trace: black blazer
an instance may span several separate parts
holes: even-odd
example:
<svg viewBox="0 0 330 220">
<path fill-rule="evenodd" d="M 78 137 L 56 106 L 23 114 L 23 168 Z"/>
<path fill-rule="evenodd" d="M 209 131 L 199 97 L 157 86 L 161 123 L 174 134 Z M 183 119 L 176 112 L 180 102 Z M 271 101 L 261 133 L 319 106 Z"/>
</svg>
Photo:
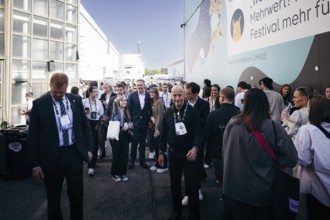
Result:
<svg viewBox="0 0 330 220">
<path fill-rule="evenodd" d="M 33 109 L 31 113 L 28 136 L 28 149 L 30 162 L 32 168 L 39 166 L 47 170 L 55 170 L 57 165 L 59 152 L 59 134 L 51 96 L 49 92 L 33 101 Z M 88 151 L 92 151 L 93 146 L 90 125 L 83 109 L 81 97 L 73 94 L 66 93 L 70 103 L 73 116 L 73 126 L 74 140 L 79 152 L 84 160 L 88 162 Z"/>
<path fill-rule="evenodd" d="M 128 98 L 128 110 L 130 114 L 131 120 L 133 122 L 134 128 L 142 127 L 147 127 L 151 117 L 151 104 L 150 97 L 149 93 L 145 91 L 145 104 L 143 109 L 141 110 L 140 100 L 139 99 L 138 92 L 136 91 L 132 93 L 131 93 Z"/>
<path fill-rule="evenodd" d="M 210 111 L 210 107 L 208 102 L 203 99 L 202 100 L 199 96 L 194 106 L 198 111 L 201 119 L 201 123 L 202 129 L 203 129 L 207 119 L 208 115 Z"/>
</svg>

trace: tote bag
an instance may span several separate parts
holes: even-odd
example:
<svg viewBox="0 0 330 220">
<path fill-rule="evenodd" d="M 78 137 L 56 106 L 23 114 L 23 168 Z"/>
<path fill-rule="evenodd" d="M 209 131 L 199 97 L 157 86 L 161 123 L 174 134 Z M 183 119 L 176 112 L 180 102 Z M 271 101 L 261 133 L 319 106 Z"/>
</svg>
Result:
<svg viewBox="0 0 330 220">
<path fill-rule="evenodd" d="M 109 123 L 107 133 L 107 139 L 116 139 L 118 142 L 119 138 L 120 126 L 120 121 L 109 121 Z"/>
</svg>

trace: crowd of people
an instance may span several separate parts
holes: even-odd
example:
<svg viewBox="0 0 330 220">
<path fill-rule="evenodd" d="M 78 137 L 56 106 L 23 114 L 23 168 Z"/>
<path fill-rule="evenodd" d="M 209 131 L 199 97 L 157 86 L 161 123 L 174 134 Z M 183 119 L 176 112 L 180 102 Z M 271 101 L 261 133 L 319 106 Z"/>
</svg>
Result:
<svg viewBox="0 0 330 220">
<path fill-rule="evenodd" d="M 293 95 L 290 84 L 284 84 L 278 93 L 273 87 L 273 80 L 267 77 L 259 80 L 259 88 L 252 87 L 245 81 L 237 83 L 237 94 L 231 85 L 221 89 L 219 84 L 212 84 L 209 79 L 205 79 L 202 89 L 197 82 L 146 82 L 140 78 L 133 83 L 119 82 L 115 84 L 92 81 L 86 89 L 72 86 L 70 94 L 66 92 L 69 84 L 67 75 L 62 73 L 54 73 L 50 80 L 50 91 L 33 101 L 33 108 L 29 112 L 29 129 L 28 142 L 33 176 L 39 179 L 44 178 L 47 194 L 49 219 L 61 219 L 60 195 L 64 178 L 67 182 L 71 214 L 72 219 L 82 219 L 83 191 L 83 160 L 87 163 L 89 177 L 97 176 L 96 162 L 106 157 L 105 142 L 109 141 L 112 152 L 111 178 L 116 182 L 129 182 L 128 170 L 134 171 L 138 157 L 140 167 L 162 174 L 169 172 L 173 210 L 170 219 L 182 219 L 182 206 L 188 206 L 190 219 L 200 219 L 199 201 L 203 199 L 202 182 L 207 176 L 205 170 L 213 166 L 217 183 L 223 192 L 224 210 L 224 219 L 272 219 L 272 199 L 276 166 L 284 167 L 289 174 L 300 179 L 301 192 L 306 198 L 309 219 L 323 219 L 330 214 L 330 149 L 330 87 L 326 88 L 324 95 L 316 94 L 316 90 L 306 87 L 295 88 Z M 109 121 L 118 121 L 120 128 L 118 139 L 107 139 L 107 128 Z M 275 162 L 254 136 L 255 131 L 259 133 L 265 141 L 278 156 Z M 150 148 L 148 158 L 153 159 L 153 163 L 150 167 L 146 162 L 146 148 Z M 180 191 L 182 179 L 185 185 L 185 192 Z"/>
</svg>

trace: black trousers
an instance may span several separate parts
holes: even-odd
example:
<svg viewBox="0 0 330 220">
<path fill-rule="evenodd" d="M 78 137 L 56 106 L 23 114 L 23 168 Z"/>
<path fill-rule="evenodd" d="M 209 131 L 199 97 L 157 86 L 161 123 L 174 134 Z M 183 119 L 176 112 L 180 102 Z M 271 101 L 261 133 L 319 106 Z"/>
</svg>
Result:
<svg viewBox="0 0 330 220">
<path fill-rule="evenodd" d="M 70 203 L 70 220 L 79 220 L 83 219 L 83 159 L 77 149 L 75 144 L 65 149 L 61 149 L 59 153 L 58 164 L 56 170 L 50 171 L 44 169 L 44 176 L 45 174 L 44 183 L 46 188 L 48 204 L 48 220 L 62 220 L 63 218 L 61 208 L 61 195 L 64 179 L 66 180 L 67 188 L 67 193 Z"/>
<path fill-rule="evenodd" d="M 205 149 L 204 162 L 205 164 L 210 165 L 212 161 L 211 148 L 212 147 L 207 144 L 205 144 Z"/>
<path fill-rule="evenodd" d="M 98 135 L 98 131 L 99 130 L 95 129 L 98 123 L 98 120 L 89 120 L 90 125 L 91 129 L 92 136 L 93 142 L 93 152 L 92 150 L 93 155 L 92 159 L 88 164 L 88 168 L 95 168 L 98 155 L 99 141 Z"/>
<path fill-rule="evenodd" d="M 160 136 L 156 137 L 155 137 L 152 135 L 150 139 L 150 146 L 154 146 L 153 147 L 155 154 L 156 162 L 155 167 L 165 169 L 163 168 L 167 168 L 167 156 L 165 154 L 163 155 L 164 159 L 164 166 L 162 167 L 158 164 L 159 150 L 160 152 L 159 146 Z M 155 130 L 153 128 L 152 130 L 152 134 L 154 134 Z"/>
<path fill-rule="evenodd" d="M 112 160 L 111 175 L 126 175 L 127 173 L 128 156 L 129 148 L 129 142 L 130 134 L 126 131 L 120 131 L 119 135 L 119 139 L 118 141 L 114 139 L 110 141 L 112 148 Z"/>
<path fill-rule="evenodd" d="M 174 151 L 169 150 L 169 168 L 171 188 L 172 200 L 173 206 L 173 210 L 176 215 L 182 215 L 182 202 L 181 204 L 182 196 L 182 191 L 181 184 L 182 174 L 184 174 L 185 188 L 186 193 L 189 198 L 188 206 L 189 210 L 189 219 L 200 219 L 200 214 L 199 203 L 198 192 L 200 181 L 200 176 L 198 170 L 200 169 L 198 160 L 192 161 L 187 161 L 185 154 L 173 152 Z"/>
<path fill-rule="evenodd" d="M 148 127 L 144 126 L 146 127 L 138 127 L 133 129 L 132 145 L 131 146 L 130 159 L 131 163 L 134 163 L 136 159 L 137 155 L 137 147 L 139 144 L 139 152 L 140 164 L 143 163 L 145 163 L 145 153 L 146 139 L 148 128 Z"/>
<path fill-rule="evenodd" d="M 147 142 L 148 145 L 147 145 L 149 148 L 149 152 L 154 152 L 155 149 L 153 143 L 152 145 L 153 140 L 154 130 L 153 126 L 149 126 L 148 128 L 147 135 L 147 140 L 146 138 Z"/>
<path fill-rule="evenodd" d="M 325 206 L 325 205 L 318 200 L 312 195 L 310 194 L 306 194 L 306 201 L 308 213 L 308 216 L 310 220 L 317 219 L 319 220 L 328 219 L 330 215 L 330 207 Z"/>
<path fill-rule="evenodd" d="M 272 206 L 255 206 L 241 202 L 230 197 L 223 195 L 224 207 L 224 220 L 272 220 Z"/>
</svg>

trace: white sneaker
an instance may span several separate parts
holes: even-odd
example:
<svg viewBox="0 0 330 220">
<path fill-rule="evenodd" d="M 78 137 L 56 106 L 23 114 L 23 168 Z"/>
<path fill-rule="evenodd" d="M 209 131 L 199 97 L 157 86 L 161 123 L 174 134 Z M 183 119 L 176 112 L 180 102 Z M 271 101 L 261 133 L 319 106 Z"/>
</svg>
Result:
<svg viewBox="0 0 330 220">
<path fill-rule="evenodd" d="M 207 169 L 210 167 L 208 164 L 204 164 L 204 168 Z"/>
<path fill-rule="evenodd" d="M 199 200 L 203 200 L 203 195 L 201 191 L 202 190 L 198 190 L 199 194 Z"/>
<path fill-rule="evenodd" d="M 188 196 L 185 196 L 182 200 L 182 206 L 188 206 Z"/>
<path fill-rule="evenodd" d="M 151 169 L 149 170 L 153 171 L 157 171 L 159 169 L 157 167 L 153 166 L 149 168 Z"/>
<path fill-rule="evenodd" d="M 168 172 L 168 168 L 158 168 L 156 172 L 161 174 L 162 173 Z"/>
<path fill-rule="evenodd" d="M 153 152 L 149 152 L 149 159 L 154 159 L 155 155 L 155 153 Z"/>
<path fill-rule="evenodd" d="M 118 175 L 112 175 L 112 179 L 116 182 L 120 182 L 121 181 L 121 177 Z"/>
<path fill-rule="evenodd" d="M 95 169 L 91 168 L 88 170 L 88 174 L 90 177 L 94 176 L 94 170 Z"/>
<path fill-rule="evenodd" d="M 128 177 L 126 175 L 122 175 L 121 178 L 121 179 L 123 182 L 127 182 L 128 181 Z"/>
</svg>

